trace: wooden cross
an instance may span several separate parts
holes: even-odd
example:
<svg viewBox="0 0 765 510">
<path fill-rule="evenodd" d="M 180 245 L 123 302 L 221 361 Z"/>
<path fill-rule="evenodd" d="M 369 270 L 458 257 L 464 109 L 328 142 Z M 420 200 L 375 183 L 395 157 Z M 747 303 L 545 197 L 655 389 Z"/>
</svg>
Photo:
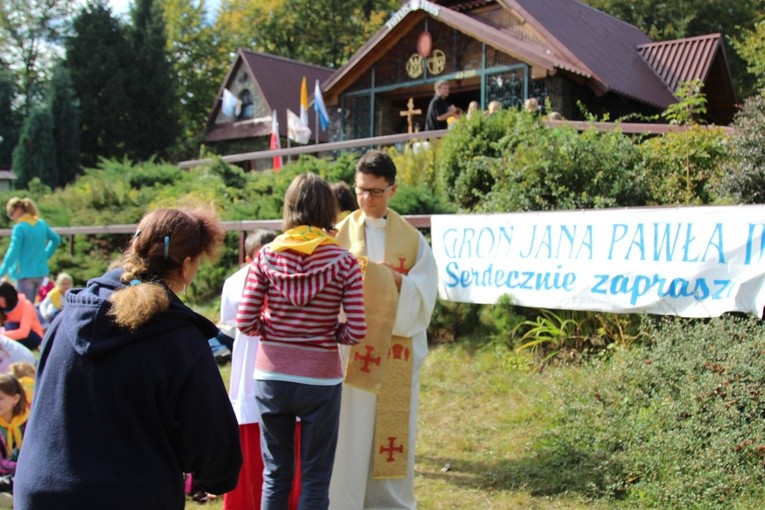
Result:
<svg viewBox="0 0 765 510">
<path fill-rule="evenodd" d="M 410 97 L 407 104 L 408 109 L 400 112 L 400 116 L 404 117 L 405 116 L 407 117 L 408 133 L 413 133 L 413 126 L 412 119 L 414 115 L 422 114 L 422 109 L 414 109 L 414 102 L 412 97 Z"/>
</svg>

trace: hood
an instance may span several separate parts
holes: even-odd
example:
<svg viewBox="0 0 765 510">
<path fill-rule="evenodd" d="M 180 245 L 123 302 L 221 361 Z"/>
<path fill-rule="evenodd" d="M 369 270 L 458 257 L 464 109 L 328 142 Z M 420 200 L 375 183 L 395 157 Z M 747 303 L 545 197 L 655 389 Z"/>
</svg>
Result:
<svg viewBox="0 0 765 510">
<path fill-rule="evenodd" d="M 193 326 L 199 329 L 210 339 L 218 331 L 214 324 L 189 308 L 169 289 L 170 305 L 168 310 L 151 319 L 137 330 L 132 332 L 118 326 L 108 314 L 111 307 L 109 298 L 113 292 L 127 286 L 119 279 L 124 270 L 116 269 L 90 280 L 85 288 L 71 290 L 65 295 L 66 305 L 57 319 L 56 341 L 69 341 L 79 355 L 90 358 L 97 358 L 117 350 L 128 344 L 150 337 L 157 337 L 186 327 Z"/>
<path fill-rule="evenodd" d="M 274 252 L 269 244 L 259 252 L 260 264 L 271 286 L 275 287 L 293 306 L 302 307 L 308 303 L 328 285 L 335 280 L 342 267 L 343 260 L 348 253 L 332 245 L 320 246 L 312 257 L 292 251 Z M 323 251 L 338 255 L 328 257 L 324 260 Z"/>
</svg>

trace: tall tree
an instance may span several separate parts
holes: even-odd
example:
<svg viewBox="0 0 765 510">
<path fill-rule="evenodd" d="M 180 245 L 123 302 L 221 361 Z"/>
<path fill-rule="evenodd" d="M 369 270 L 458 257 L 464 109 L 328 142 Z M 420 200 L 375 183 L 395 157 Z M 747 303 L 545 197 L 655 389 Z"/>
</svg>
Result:
<svg viewBox="0 0 765 510">
<path fill-rule="evenodd" d="M 15 85 L 9 73 L 5 72 L 0 72 L 0 168 L 10 168 L 12 163 L 12 152 L 18 140 L 19 132 L 19 117 L 17 113 L 13 108 L 13 103 L 15 96 Z"/>
<path fill-rule="evenodd" d="M 55 145 L 55 159 L 58 172 L 58 180 L 54 183 L 46 183 L 53 187 L 62 187 L 74 181 L 80 170 L 80 117 L 79 106 L 74 93 L 67 69 L 59 64 L 54 70 L 48 94 L 48 104 L 52 117 L 52 126 Z"/>
<path fill-rule="evenodd" d="M 163 5 L 167 36 L 167 49 L 174 76 L 176 100 L 179 108 L 179 115 L 182 137 L 181 145 L 187 145 L 187 157 L 194 153 L 188 153 L 201 138 L 210 109 L 215 99 L 218 88 L 230 65 L 231 58 L 219 45 L 219 32 L 215 30 L 207 20 L 207 13 L 202 0 L 163 0 Z"/>
<path fill-rule="evenodd" d="M 400 6 L 397 0 L 286 0 L 270 2 L 268 8 L 261 3 L 244 0 L 233 0 L 223 5 L 218 21 L 218 27 L 223 28 L 230 24 L 243 26 L 239 38 L 234 40 L 237 45 L 306 62 L 332 67 L 339 67 L 376 31 L 380 28 L 387 17 Z"/>
<path fill-rule="evenodd" d="M 743 58 L 747 65 L 747 69 L 755 78 L 757 87 L 761 94 L 765 94 L 765 18 L 757 23 L 753 29 L 743 32 L 740 39 L 734 42 L 734 46 L 739 55 Z"/>
<path fill-rule="evenodd" d="M 56 166 L 55 142 L 53 136 L 53 120 L 50 110 L 46 107 L 39 107 L 32 110 L 25 120 L 18 143 L 13 152 L 13 169 L 17 176 L 16 187 L 26 187 L 33 178 L 38 177 L 44 183 L 53 187 L 58 181 L 58 170 Z"/>
<path fill-rule="evenodd" d="M 169 60 L 166 51 L 166 37 L 164 16 L 159 0 L 136 0 L 132 13 L 132 26 L 129 33 L 131 59 L 127 84 L 128 95 L 131 103 L 128 121 L 130 131 L 127 140 L 129 154 L 136 160 L 142 161 L 154 156 L 165 156 L 176 141 L 179 134 L 178 111 Z"/>
<path fill-rule="evenodd" d="M 69 71 L 73 89 L 79 101 L 81 117 L 80 139 L 82 163 L 87 166 L 95 166 L 99 157 L 120 158 L 126 155 L 125 139 L 127 131 L 127 114 L 131 108 L 126 91 L 126 70 L 130 66 L 129 59 L 130 51 L 123 28 L 102 0 L 95 0 L 83 8 L 76 17 L 73 24 L 73 35 L 66 40 L 66 66 Z"/>
<path fill-rule="evenodd" d="M 13 72 L 22 99 L 21 112 L 25 116 L 31 105 L 41 100 L 48 70 L 54 58 L 60 55 L 59 42 L 67 25 L 66 20 L 71 15 L 74 3 L 68 0 L 3 0 L 0 4 L 0 64 Z"/>
<path fill-rule="evenodd" d="M 762 19 L 765 14 L 763 0 L 583 0 L 587 4 L 611 14 L 638 27 L 655 40 L 666 40 L 721 32 L 725 37 L 727 46 L 731 48 L 739 37 L 743 27 L 753 28 L 755 22 Z M 741 96 L 747 96 L 753 92 L 754 77 L 747 72 L 745 61 L 734 52 L 730 51 L 727 54 L 737 93 Z"/>
<path fill-rule="evenodd" d="M 282 8 L 286 0 L 221 0 L 219 12 L 216 18 L 215 25 L 216 32 L 222 35 L 221 45 L 229 54 L 228 62 L 230 62 L 239 48 L 256 49 L 256 37 L 257 29 L 269 13 Z"/>
</svg>

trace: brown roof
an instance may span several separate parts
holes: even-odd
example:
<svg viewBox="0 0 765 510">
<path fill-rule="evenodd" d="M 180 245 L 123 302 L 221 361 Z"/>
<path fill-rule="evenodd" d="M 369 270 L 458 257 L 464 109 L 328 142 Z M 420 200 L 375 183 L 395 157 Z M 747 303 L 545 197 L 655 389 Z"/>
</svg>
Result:
<svg viewBox="0 0 765 510">
<path fill-rule="evenodd" d="M 662 109 L 677 101 L 673 94 L 676 84 L 664 81 L 664 76 L 644 57 L 670 43 L 655 43 L 635 26 L 575 0 L 497 0 L 498 5 L 517 14 L 545 39 L 541 43 L 515 34 L 510 30 L 491 26 L 480 19 L 470 15 L 469 8 L 486 2 L 446 2 L 448 6 L 422 0 L 407 3 L 339 69 L 322 84 L 327 101 L 335 103 L 338 95 L 369 67 L 419 21 L 429 16 L 500 51 L 554 74 L 560 71 L 584 77 L 587 84 L 597 95 L 612 92 Z M 693 52 L 688 43 L 688 53 L 682 56 L 694 61 L 675 66 L 697 69 L 699 55 Z M 707 40 L 716 36 L 704 36 L 699 40 Z"/>
<path fill-rule="evenodd" d="M 721 34 L 715 34 L 638 45 L 638 52 L 669 87 L 672 91 L 676 91 L 679 84 L 696 79 L 704 81 L 707 77 L 712 65 L 713 60 L 721 46 Z"/>
<path fill-rule="evenodd" d="M 234 122 L 214 125 L 208 129 L 204 139 L 208 142 L 214 142 L 247 138 L 270 136 L 272 127 L 272 119 L 269 117 L 265 119 L 253 119 L 252 121 L 238 122 Z M 280 124 L 280 132 L 281 130 L 281 122 Z"/>
<path fill-rule="evenodd" d="M 527 39 L 520 38 L 513 34 L 491 26 L 467 14 L 423 0 L 407 3 L 392 16 L 390 20 L 352 56 L 347 63 L 336 71 L 329 79 L 322 83 L 322 89 L 328 102 L 336 98 L 337 92 L 371 66 L 376 60 L 375 56 L 394 45 L 410 28 L 426 16 L 430 16 L 448 26 L 490 46 L 535 66 L 541 67 L 553 73 L 559 69 L 587 78 L 591 78 L 591 72 L 569 59 Z"/>
<path fill-rule="evenodd" d="M 499 0 L 499 3 L 522 14 L 526 21 L 548 37 L 548 41 L 560 52 L 569 55 L 571 59 L 592 72 L 594 80 L 603 84 L 606 89 L 600 92 L 612 91 L 648 104 L 663 108 L 676 101 L 670 90 L 653 71 L 636 50 L 639 45 L 651 43 L 651 39 L 636 27 L 617 18 L 575 0 Z"/>
<path fill-rule="evenodd" d="M 638 46 L 639 53 L 669 87 L 675 93 L 681 83 L 697 79 L 702 81 L 707 100 L 707 117 L 716 124 L 730 124 L 736 112 L 736 97 L 725 53 L 723 40 L 721 34 L 707 35 L 653 43 Z"/>
<path fill-rule="evenodd" d="M 277 110 L 280 136 L 287 137 L 287 127 L 286 108 L 298 114 L 300 110 L 300 90 L 302 78 L 306 77 L 308 93 L 311 98 L 314 88 L 315 80 L 322 82 L 332 74 L 332 69 L 268 54 L 255 52 L 240 48 L 225 80 L 219 91 L 208 121 L 208 130 L 205 137 L 206 142 L 248 138 L 270 135 L 271 129 L 271 119 L 267 121 L 266 131 L 263 132 L 263 121 L 253 123 L 252 121 L 214 124 L 221 107 L 223 90 L 234 78 L 232 73 L 240 59 L 260 89 L 270 111 Z M 313 120 L 313 112 L 308 116 Z M 311 125 L 312 131 L 316 127 Z"/>
</svg>

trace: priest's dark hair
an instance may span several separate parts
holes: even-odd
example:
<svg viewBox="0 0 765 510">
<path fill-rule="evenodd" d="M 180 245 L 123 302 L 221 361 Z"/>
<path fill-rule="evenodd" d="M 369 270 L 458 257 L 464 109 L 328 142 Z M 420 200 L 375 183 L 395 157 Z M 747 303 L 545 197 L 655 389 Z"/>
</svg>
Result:
<svg viewBox="0 0 765 510">
<path fill-rule="evenodd" d="M 370 174 L 375 176 L 384 178 L 390 185 L 394 185 L 397 171 L 395 164 L 387 152 L 376 150 L 370 150 L 365 155 L 360 158 L 356 168 L 357 173 Z"/>
</svg>

